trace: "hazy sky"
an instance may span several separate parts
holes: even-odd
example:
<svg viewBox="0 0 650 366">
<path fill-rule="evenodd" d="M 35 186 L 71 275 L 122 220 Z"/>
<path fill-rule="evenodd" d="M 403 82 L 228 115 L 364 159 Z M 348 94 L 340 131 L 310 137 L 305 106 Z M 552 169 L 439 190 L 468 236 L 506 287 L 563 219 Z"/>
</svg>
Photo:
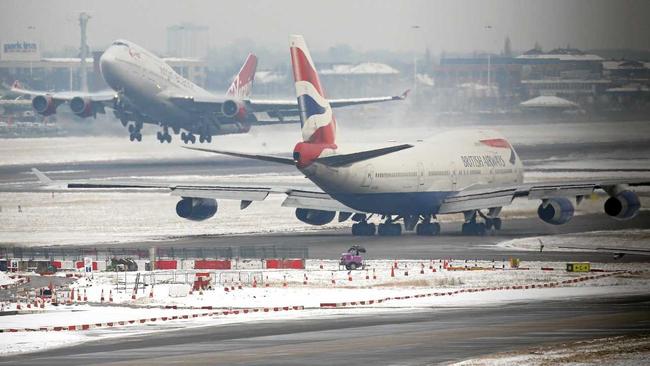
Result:
<svg viewBox="0 0 650 366">
<path fill-rule="evenodd" d="M 298 0 L 259 1 L 255 0 L 226 1 L 168 0 L 157 1 L 119 0 L 76 0 L 66 1 L 0 0 L 0 37 L 1 41 L 34 39 L 42 43 L 42 48 L 50 50 L 80 43 L 76 14 L 83 9 L 92 15 L 88 31 L 91 48 L 100 49 L 114 39 L 126 38 L 158 52 L 166 50 L 166 26 L 186 22 L 210 26 L 210 44 L 219 47 L 245 37 L 269 48 L 287 47 L 287 34 L 303 33 L 312 48 L 322 50 L 336 44 L 347 43 L 363 51 L 381 49 L 405 51 L 421 50 L 426 44 L 433 52 L 485 50 L 496 51 L 501 49 L 506 35 L 510 36 L 514 50 L 530 49 L 537 40 L 546 49 L 569 45 L 580 48 L 627 48 L 650 49 L 650 1 L 613 0 L 543 1 L 506 0 L 502 1 L 472 1 L 464 0 L 436 1 L 414 0 L 410 1 Z M 420 25 L 420 30 L 413 30 L 412 25 Z M 486 25 L 492 26 L 492 30 L 485 30 Z"/>
</svg>

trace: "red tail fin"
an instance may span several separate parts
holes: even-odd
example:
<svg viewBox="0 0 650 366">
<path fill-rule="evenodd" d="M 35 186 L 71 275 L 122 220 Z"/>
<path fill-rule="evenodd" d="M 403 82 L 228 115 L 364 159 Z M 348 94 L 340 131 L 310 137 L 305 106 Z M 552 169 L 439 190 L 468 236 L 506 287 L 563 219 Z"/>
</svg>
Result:
<svg viewBox="0 0 650 366">
<path fill-rule="evenodd" d="M 251 53 L 247 57 L 245 62 L 225 94 L 230 97 L 247 98 L 251 95 L 253 83 L 257 65 L 257 57 Z"/>
</svg>

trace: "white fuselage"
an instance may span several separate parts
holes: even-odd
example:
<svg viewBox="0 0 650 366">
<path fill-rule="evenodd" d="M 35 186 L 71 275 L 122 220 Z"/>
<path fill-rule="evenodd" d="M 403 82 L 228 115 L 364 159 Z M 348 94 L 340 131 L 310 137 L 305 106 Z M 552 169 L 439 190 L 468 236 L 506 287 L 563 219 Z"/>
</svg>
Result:
<svg viewBox="0 0 650 366">
<path fill-rule="evenodd" d="M 442 200 L 452 194 L 469 187 L 486 187 L 522 183 L 523 179 L 523 166 L 515 151 L 498 132 L 484 130 L 455 130 L 435 135 L 428 139 L 415 143 L 414 147 L 338 168 L 333 168 L 317 163 L 312 164 L 302 170 L 305 175 L 322 189 L 334 198 L 352 208 L 369 213 L 410 215 L 438 213 Z M 498 141 L 491 144 L 501 146 L 491 146 L 489 141 Z"/>
<path fill-rule="evenodd" d="M 181 95 L 185 93 L 189 96 L 211 96 L 212 94 L 176 73 L 171 66 L 155 55 L 141 47 L 127 41 L 116 41 L 105 51 L 100 60 L 101 73 L 108 85 L 117 92 L 139 111 L 157 123 L 180 127 L 186 127 L 187 123 L 197 122 L 195 116 L 171 102 L 166 96 L 171 95 Z"/>
</svg>

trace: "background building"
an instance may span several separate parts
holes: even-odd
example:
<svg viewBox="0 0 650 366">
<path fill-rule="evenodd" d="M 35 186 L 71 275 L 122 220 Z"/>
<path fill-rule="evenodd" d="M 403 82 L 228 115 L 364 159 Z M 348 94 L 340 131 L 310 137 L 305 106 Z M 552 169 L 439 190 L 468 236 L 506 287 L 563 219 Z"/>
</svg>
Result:
<svg viewBox="0 0 650 366">
<path fill-rule="evenodd" d="M 209 27 L 197 25 L 190 23 L 184 23 L 167 27 L 167 55 L 174 57 L 206 59 L 209 47 Z"/>
</svg>

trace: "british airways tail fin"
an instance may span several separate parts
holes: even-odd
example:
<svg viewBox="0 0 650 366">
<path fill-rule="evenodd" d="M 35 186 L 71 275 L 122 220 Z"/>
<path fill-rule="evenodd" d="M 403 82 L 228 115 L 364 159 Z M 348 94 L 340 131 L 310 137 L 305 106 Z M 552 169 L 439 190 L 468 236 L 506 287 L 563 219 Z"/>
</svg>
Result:
<svg viewBox="0 0 650 366">
<path fill-rule="evenodd" d="M 242 98 L 241 99 L 250 97 L 252 90 L 253 83 L 257 66 L 257 58 L 254 54 L 250 53 L 247 57 L 239 72 L 228 89 L 226 93 L 227 96 L 231 97 Z"/>
<path fill-rule="evenodd" d="M 321 144 L 334 145 L 336 141 L 336 122 L 332 112 L 331 106 L 325 96 L 324 90 L 320 82 L 319 77 L 304 39 L 301 35 L 290 35 L 290 51 L 297 98 L 298 102 L 302 129 L 303 141 L 314 144 Z"/>
</svg>

